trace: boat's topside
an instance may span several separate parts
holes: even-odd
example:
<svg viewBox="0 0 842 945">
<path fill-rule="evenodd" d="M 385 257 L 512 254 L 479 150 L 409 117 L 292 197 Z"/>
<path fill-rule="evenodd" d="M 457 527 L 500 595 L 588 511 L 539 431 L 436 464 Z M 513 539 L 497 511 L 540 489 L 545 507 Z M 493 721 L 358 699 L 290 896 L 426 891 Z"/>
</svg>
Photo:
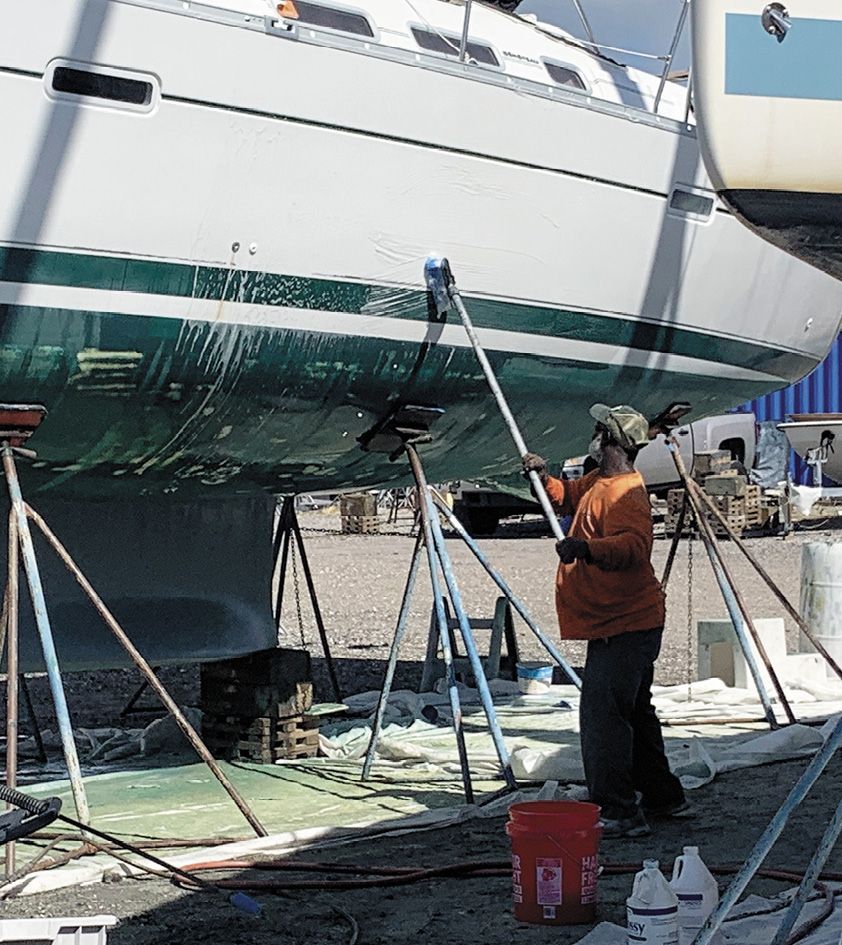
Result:
<svg viewBox="0 0 842 945">
<path fill-rule="evenodd" d="M 471 8 L 466 62 L 473 68 L 465 72 L 465 78 L 479 70 L 575 92 L 589 98 L 693 125 L 685 86 L 672 80 L 662 84 L 659 77 L 613 60 L 553 24 L 538 21 L 534 15 L 514 15 L 494 6 L 476 2 Z M 229 27 L 282 30 L 293 27 L 304 41 L 361 41 L 369 53 L 392 50 L 409 52 L 418 60 L 457 59 L 465 14 L 464 3 L 445 0 L 409 0 L 397 3 L 386 0 L 287 0 L 279 3 L 268 0 L 217 0 L 199 5 L 172 0 L 110 0 L 114 3 L 123 3 L 218 22 Z"/>
</svg>

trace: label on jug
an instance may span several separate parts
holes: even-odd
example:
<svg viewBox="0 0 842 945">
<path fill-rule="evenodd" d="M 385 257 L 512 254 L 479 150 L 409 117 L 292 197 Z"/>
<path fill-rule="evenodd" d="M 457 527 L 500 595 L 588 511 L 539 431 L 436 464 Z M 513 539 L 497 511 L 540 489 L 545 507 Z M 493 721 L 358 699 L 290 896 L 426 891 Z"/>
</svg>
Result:
<svg viewBox="0 0 842 945">
<path fill-rule="evenodd" d="M 627 906 L 627 942 L 631 945 L 678 945 L 677 910 L 676 906 L 659 909 L 640 909 Z"/>
<path fill-rule="evenodd" d="M 561 905 L 562 901 L 562 868 L 560 859 L 552 859 L 536 858 L 536 900 L 538 905 L 549 906 Z"/>
</svg>

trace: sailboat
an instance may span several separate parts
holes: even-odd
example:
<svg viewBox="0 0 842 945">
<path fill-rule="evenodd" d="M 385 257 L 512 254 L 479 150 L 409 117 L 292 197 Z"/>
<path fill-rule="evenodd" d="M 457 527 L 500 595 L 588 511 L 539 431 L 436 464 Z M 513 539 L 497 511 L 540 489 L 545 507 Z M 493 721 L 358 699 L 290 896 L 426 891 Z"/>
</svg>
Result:
<svg viewBox="0 0 842 945">
<path fill-rule="evenodd" d="M 692 402 L 695 416 L 717 412 L 804 376 L 823 358 L 839 326 L 842 290 L 836 280 L 749 233 L 722 200 L 704 166 L 686 86 L 627 66 L 591 41 L 494 5 L 426 0 L 282 0 L 33 0 L 0 7 L 0 120 L 8 134 L 0 162 L 0 402 L 44 404 L 49 414 L 31 442 L 38 458 L 21 473 L 26 494 L 47 515 L 150 660 L 209 659 L 270 645 L 276 634 L 269 607 L 270 533 L 276 495 L 406 483 L 407 465 L 372 447 L 387 423 L 411 407 L 438 417 L 422 454 L 430 480 L 511 473 L 519 464 L 460 324 L 432 316 L 423 281 L 423 261 L 432 252 L 448 257 L 484 345 L 533 448 L 558 458 L 578 453 L 589 435 L 591 402 L 628 402 L 653 415 L 674 399 Z M 80 667 L 120 662 L 68 580 L 57 571 L 49 576 L 62 661 Z"/>
</svg>

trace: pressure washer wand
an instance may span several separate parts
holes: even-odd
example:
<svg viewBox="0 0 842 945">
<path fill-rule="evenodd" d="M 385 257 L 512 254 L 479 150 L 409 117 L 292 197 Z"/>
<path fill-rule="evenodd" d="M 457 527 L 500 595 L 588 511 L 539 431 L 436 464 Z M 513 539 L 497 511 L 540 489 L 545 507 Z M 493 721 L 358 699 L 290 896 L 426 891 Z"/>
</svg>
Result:
<svg viewBox="0 0 842 945">
<path fill-rule="evenodd" d="M 238 909 L 252 915 L 259 915 L 263 909 L 255 900 L 241 892 L 231 894 L 214 884 L 174 865 L 170 864 L 156 856 L 132 844 L 58 812 L 60 805 L 59 799 L 40 800 L 21 793 L 4 785 L 0 785 L 0 800 L 13 805 L 36 817 L 51 814 L 50 821 L 56 819 L 76 828 L 83 833 L 102 839 L 151 862 L 168 872 L 176 875 L 201 888 L 214 893 L 223 895 L 229 903 Z"/>
<path fill-rule="evenodd" d="M 456 308 L 496 402 L 522 459 L 526 456 L 529 451 L 489 361 L 483 349 L 454 280 L 447 258 L 430 256 L 425 263 L 424 271 L 426 284 L 439 315 L 444 315 L 451 305 Z M 565 536 L 540 477 L 536 471 L 530 471 L 528 475 L 534 493 L 557 541 L 564 540 Z"/>
</svg>

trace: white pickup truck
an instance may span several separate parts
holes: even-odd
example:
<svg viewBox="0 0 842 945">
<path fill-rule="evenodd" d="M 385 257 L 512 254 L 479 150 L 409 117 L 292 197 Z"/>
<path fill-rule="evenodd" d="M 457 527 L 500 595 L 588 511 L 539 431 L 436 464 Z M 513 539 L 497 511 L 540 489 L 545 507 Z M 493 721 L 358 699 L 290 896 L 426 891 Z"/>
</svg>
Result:
<svg viewBox="0 0 842 945">
<path fill-rule="evenodd" d="M 753 468 L 758 433 L 754 413 L 733 413 L 706 418 L 676 428 L 673 432 L 680 446 L 680 451 L 688 472 L 692 472 L 694 454 L 712 450 L 729 450 L 733 460 L 738 460 L 747 470 Z M 665 444 L 663 436 L 659 436 L 639 453 L 635 464 L 651 492 L 660 493 L 679 483 L 672 457 Z M 566 461 L 563 465 L 563 476 L 576 479 L 595 465 L 585 457 L 579 457 Z"/>
<path fill-rule="evenodd" d="M 754 465 L 757 437 L 757 429 L 754 413 L 733 413 L 706 418 L 676 428 L 674 432 L 688 471 L 692 471 L 693 458 L 696 453 L 719 449 L 726 450 L 748 470 Z M 454 500 L 454 512 L 473 535 L 492 535 L 501 519 L 508 516 L 540 511 L 538 504 L 528 498 L 526 486 L 522 495 L 500 491 L 464 481 L 450 484 Z M 665 445 L 663 436 L 659 436 L 639 453 L 636 464 L 651 492 L 662 494 L 679 483 L 672 457 Z M 563 478 L 579 478 L 596 465 L 588 456 L 568 459 L 560 468 Z"/>
</svg>

